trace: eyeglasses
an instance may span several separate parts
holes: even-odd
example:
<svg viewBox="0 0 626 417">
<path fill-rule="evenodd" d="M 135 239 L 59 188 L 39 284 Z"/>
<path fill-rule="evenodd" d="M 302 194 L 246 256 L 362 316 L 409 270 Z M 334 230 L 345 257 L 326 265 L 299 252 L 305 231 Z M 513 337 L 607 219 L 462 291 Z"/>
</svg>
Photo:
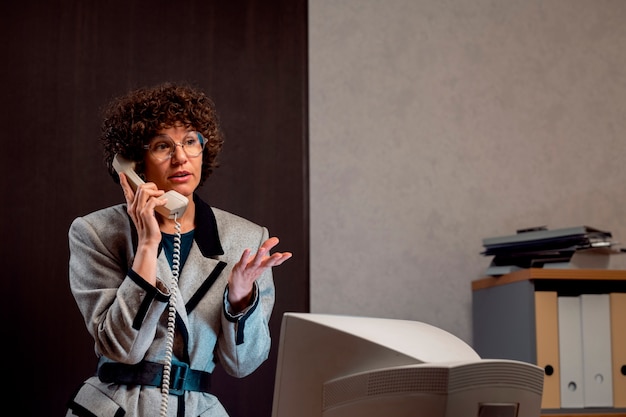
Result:
<svg viewBox="0 0 626 417">
<path fill-rule="evenodd" d="M 155 136 L 148 145 L 144 145 L 144 149 L 149 150 L 152 155 L 158 160 L 163 161 L 170 159 L 175 152 L 177 146 L 181 146 L 186 155 L 193 158 L 197 157 L 202 154 L 206 142 L 203 136 L 199 132 L 191 131 L 185 136 L 181 142 L 177 143 L 168 135 L 163 134 Z"/>
</svg>

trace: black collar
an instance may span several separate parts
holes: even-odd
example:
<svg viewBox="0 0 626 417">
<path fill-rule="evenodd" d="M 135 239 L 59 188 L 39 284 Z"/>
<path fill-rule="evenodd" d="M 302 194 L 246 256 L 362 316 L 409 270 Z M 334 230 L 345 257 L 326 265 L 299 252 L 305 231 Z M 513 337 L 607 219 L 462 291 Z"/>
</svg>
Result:
<svg viewBox="0 0 626 417">
<path fill-rule="evenodd" d="M 224 254 L 224 251 L 221 245 L 215 216 L 210 206 L 205 202 L 195 193 L 193 195 L 193 200 L 195 204 L 195 229 L 194 238 L 204 257 L 210 257 Z"/>
</svg>

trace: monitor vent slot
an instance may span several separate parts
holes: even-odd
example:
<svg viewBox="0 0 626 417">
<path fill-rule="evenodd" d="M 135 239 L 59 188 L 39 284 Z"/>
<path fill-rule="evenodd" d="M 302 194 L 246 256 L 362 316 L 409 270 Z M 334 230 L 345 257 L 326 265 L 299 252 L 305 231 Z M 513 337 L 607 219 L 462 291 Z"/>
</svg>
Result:
<svg viewBox="0 0 626 417">
<path fill-rule="evenodd" d="M 349 378 L 343 378 L 324 384 L 323 395 L 323 408 L 332 407 L 342 403 L 365 397 L 382 395 L 414 393 L 446 393 L 448 384 L 448 369 L 442 368 L 392 368 L 355 375 Z"/>
</svg>

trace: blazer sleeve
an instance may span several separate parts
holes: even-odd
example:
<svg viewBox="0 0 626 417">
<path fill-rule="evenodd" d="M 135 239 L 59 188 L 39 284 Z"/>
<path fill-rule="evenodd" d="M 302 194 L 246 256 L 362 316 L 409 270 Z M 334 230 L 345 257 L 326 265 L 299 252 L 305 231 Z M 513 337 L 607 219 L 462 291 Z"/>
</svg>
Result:
<svg viewBox="0 0 626 417">
<path fill-rule="evenodd" d="M 132 242 L 128 217 L 122 212 L 116 214 L 109 209 L 78 218 L 73 221 L 68 232 L 70 253 L 69 270 L 70 288 L 89 332 L 94 339 L 96 355 L 104 355 L 113 360 L 125 363 L 136 363 L 142 360 L 154 339 L 160 316 L 167 307 L 169 296 L 165 284 L 157 288 L 150 285 L 130 269 L 133 256 Z"/>
<path fill-rule="evenodd" d="M 230 309 L 227 298 L 229 288 L 225 289 L 222 322 L 222 331 L 219 338 L 216 353 L 219 360 L 226 372 L 235 377 L 243 377 L 248 375 L 258 368 L 268 357 L 271 345 L 271 339 L 269 327 L 269 322 L 275 300 L 275 291 L 271 267 L 263 273 L 255 282 L 253 299 L 251 305 L 236 315 L 229 313 Z M 260 227 L 260 233 L 254 234 L 259 238 L 255 243 L 256 251 L 269 236 L 268 228 Z"/>
</svg>

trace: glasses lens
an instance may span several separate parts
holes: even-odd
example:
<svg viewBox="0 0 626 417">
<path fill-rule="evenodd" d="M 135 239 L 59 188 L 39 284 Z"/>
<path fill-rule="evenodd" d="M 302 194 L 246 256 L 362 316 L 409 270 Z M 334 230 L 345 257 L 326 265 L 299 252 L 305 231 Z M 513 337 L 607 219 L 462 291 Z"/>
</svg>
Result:
<svg viewBox="0 0 626 417">
<path fill-rule="evenodd" d="M 147 147 L 156 158 L 160 160 L 165 160 L 170 158 L 174 154 L 176 146 L 181 146 L 186 154 L 190 157 L 197 157 L 202 153 L 205 143 L 203 136 L 197 132 L 189 132 L 185 138 L 177 145 L 168 135 L 161 135 L 154 138 Z"/>
<path fill-rule="evenodd" d="M 204 140 L 199 139 L 201 138 L 203 139 L 202 135 L 196 132 L 192 132 L 183 140 L 182 144 L 183 148 L 188 156 L 193 157 L 197 157 L 202 153 L 204 145 Z"/>
<path fill-rule="evenodd" d="M 169 158 L 173 152 L 175 146 L 173 141 L 167 136 L 158 136 L 150 142 L 149 147 L 150 152 L 157 158 L 163 160 Z"/>
</svg>

